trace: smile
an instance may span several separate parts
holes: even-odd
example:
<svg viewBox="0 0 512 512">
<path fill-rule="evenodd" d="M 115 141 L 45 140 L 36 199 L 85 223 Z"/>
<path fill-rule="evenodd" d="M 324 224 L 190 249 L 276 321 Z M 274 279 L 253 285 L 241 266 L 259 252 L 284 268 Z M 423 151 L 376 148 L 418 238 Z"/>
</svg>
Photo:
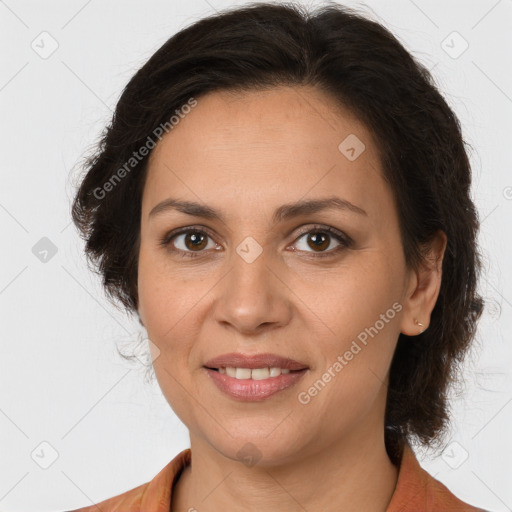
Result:
<svg viewBox="0 0 512 512">
<path fill-rule="evenodd" d="M 291 370 L 283 368 L 275 367 L 250 368 L 232 367 L 221 367 L 217 369 L 221 374 L 226 374 L 230 377 L 233 377 L 240 380 L 248 379 L 259 380 L 265 380 L 263 379 L 278 377 L 282 374 L 290 373 Z"/>
<path fill-rule="evenodd" d="M 304 375 L 308 369 L 296 370 L 283 369 L 278 367 L 253 368 L 227 367 L 221 367 L 217 369 L 205 367 L 206 372 L 217 388 L 224 394 L 234 399 L 241 401 L 262 401 L 278 393 L 294 386 Z"/>
</svg>

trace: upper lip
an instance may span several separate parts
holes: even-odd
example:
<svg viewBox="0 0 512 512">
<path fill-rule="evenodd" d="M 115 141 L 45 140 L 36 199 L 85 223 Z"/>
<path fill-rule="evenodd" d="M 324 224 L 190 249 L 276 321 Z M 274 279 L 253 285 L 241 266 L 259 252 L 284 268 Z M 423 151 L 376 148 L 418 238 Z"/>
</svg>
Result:
<svg viewBox="0 0 512 512">
<path fill-rule="evenodd" d="M 309 367 L 305 364 L 292 359 L 269 353 L 250 355 L 246 355 L 239 353 L 230 353 L 221 355 L 209 360 L 205 363 L 205 367 L 217 369 L 221 367 L 231 367 L 248 368 L 252 369 L 256 368 L 275 367 L 292 370 L 301 370 Z"/>
</svg>

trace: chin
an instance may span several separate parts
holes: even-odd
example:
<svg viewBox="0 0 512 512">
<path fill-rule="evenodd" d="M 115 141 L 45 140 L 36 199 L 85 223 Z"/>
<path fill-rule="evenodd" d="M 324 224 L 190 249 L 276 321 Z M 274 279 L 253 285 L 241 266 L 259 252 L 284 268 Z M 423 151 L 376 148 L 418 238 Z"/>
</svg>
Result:
<svg viewBox="0 0 512 512">
<path fill-rule="evenodd" d="M 304 437 L 304 432 L 295 431 L 291 433 L 288 429 L 279 430 L 279 421 L 271 424 L 267 421 L 261 424 L 261 428 L 255 428 L 254 421 L 246 430 L 238 423 L 236 432 L 231 436 L 224 431 L 223 439 L 208 439 L 209 444 L 217 451 L 229 459 L 240 462 L 249 467 L 256 465 L 263 467 L 271 467 L 293 462 L 298 457 L 302 457 L 306 446 L 311 444 Z M 229 426 L 225 428 L 229 431 Z"/>
</svg>

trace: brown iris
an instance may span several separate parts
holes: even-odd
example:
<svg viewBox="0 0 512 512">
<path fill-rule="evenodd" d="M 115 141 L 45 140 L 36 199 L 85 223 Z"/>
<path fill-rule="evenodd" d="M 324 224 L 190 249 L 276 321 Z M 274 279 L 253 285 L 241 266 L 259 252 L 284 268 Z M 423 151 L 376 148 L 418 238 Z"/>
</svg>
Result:
<svg viewBox="0 0 512 512">
<path fill-rule="evenodd" d="M 188 249 L 193 250 L 200 250 L 204 248 L 207 244 L 207 237 L 205 234 L 194 232 L 186 234 L 185 239 L 185 244 Z"/>
<path fill-rule="evenodd" d="M 326 249 L 329 245 L 329 236 L 320 232 L 316 232 L 311 234 L 308 236 L 308 244 L 309 246 L 315 249 Z M 312 241 L 314 245 L 312 245 L 309 242 Z"/>
</svg>

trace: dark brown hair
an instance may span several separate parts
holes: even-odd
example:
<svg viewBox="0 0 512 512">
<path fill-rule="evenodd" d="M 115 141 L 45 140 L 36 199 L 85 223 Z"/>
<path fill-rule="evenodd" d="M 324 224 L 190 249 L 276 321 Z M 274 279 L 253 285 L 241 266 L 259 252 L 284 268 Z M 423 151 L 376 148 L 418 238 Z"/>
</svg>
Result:
<svg viewBox="0 0 512 512">
<path fill-rule="evenodd" d="M 386 446 L 393 461 L 404 441 L 414 437 L 426 446 L 441 438 L 448 422 L 447 390 L 456 379 L 457 373 L 474 335 L 484 304 L 476 290 L 481 264 L 476 240 L 479 227 L 478 215 L 470 196 L 471 170 L 458 119 L 444 100 L 427 69 L 414 59 L 386 28 L 351 9 L 330 3 L 311 12 L 296 4 L 256 3 L 224 11 L 200 20 L 171 37 L 130 80 L 118 101 L 111 123 L 107 127 L 94 154 L 86 160 L 86 172 L 72 206 L 72 217 L 86 243 L 88 260 L 101 275 L 108 297 L 119 300 L 128 312 L 137 312 L 137 279 L 141 202 L 147 167 L 147 155 L 126 171 L 126 163 L 183 104 L 215 90 L 247 91 L 284 85 L 295 86 L 312 85 L 328 94 L 363 122 L 376 139 L 385 180 L 391 185 L 399 215 L 404 254 L 408 268 L 417 268 L 425 260 L 425 249 L 437 230 L 445 231 L 448 241 L 442 268 L 442 286 L 427 330 L 417 336 L 400 335 L 390 370 L 386 417 Z M 122 178 L 113 183 L 111 178 L 123 167 Z M 103 185 L 111 180 L 108 194 Z"/>
</svg>

